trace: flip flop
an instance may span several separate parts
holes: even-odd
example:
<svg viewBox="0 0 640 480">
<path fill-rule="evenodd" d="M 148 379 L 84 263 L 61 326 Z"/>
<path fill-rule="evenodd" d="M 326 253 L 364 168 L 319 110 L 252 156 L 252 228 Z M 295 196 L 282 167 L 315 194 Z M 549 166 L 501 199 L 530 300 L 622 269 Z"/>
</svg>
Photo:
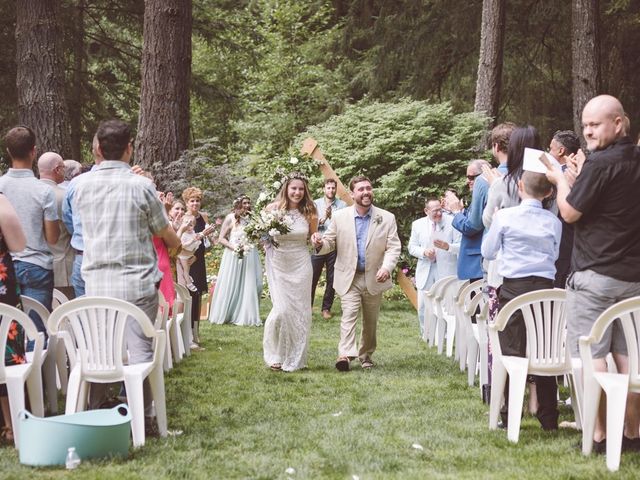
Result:
<svg viewBox="0 0 640 480">
<path fill-rule="evenodd" d="M 282 368 L 281 364 L 273 364 L 269 366 L 272 371 L 281 371 L 282 369 Z"/>
</svg>

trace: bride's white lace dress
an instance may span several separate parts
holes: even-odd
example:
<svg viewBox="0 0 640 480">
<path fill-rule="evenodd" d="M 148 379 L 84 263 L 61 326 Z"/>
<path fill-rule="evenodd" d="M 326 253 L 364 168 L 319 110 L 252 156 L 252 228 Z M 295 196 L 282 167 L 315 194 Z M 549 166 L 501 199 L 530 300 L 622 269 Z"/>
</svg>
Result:
<svg viewBox="0 0 640 480">
<path fill-rule="evenodd" d="M 307 241 L 309 233 L 309 224 L 297 209 L 288 211 L 294 221 L 289 234 L 277 236 L 278 248 L 268 247 L 266 253 L 266 270 L 272 304 L 272 309 L 265 322 L 263 343 L 264 360 L 268 365 L 281 364 L 283 371 L 292 371 L 306 367 L 306 362 L 311 322 L 311 294 L 312 268 Z"/>
</svg>

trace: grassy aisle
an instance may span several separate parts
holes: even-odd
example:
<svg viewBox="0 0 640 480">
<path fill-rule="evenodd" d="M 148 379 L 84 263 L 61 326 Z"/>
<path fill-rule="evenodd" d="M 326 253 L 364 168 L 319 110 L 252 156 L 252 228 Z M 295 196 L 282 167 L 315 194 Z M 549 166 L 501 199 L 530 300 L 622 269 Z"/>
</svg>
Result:
<svg viewBox="0 0 640 480">
<path fill-rule="evenodd" d="M 577 431 L 561 431 L 552 435 L 542 432 L 534 418 L 525 416 L 519 444 L 513 445 L 506 440 L 506 431 L 488 431 L 487 407 L 480 402 L 478 390 L 466 387 L 466 375 L 459 372 L 453 361 L 439 356 L 418 339 L 416 314 L 403 302 L 385 302 L 380 322 L 377 367 L 370 372 L 358 368 L 343 375 L 334 369 L 339 320 L 324 321 L 315 313 L 308 370 L 289 374 L 269 371 L 261 362 L 261 328 L 202 325 L 205 352 L 197 352 L 167 375 L 169 427 L 185 431 L 183 435 L 164 440 L 152 439 L 126 462 L 86 462 L 74 473 L 58 469 L 37 470 L 19 466 L 15 450 L 0 448 L 0 478 L 116 478 L 233 478 L 330 479 L 487 478 L 595 478 L 607 474 L 603 456 L 583 457 L 574 446 L 581 438 Z M 640 456 L 624 454 L 619 478 L 637 478 Z M 569 419 L 569 412 L 563 411 L 563 419 Z M 288 468 L 296 469 L 294 474 L 286 474 Z M 269 309 L 265 303 L 263 319 Z M 419 443 L 423 450 L 411 447 Z"/>
</svg>

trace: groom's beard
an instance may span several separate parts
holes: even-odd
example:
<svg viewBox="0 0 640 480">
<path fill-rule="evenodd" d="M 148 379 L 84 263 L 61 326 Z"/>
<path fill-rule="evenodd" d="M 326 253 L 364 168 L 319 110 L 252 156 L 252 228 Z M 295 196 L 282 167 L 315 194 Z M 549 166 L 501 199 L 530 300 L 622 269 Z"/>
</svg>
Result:
<svg viewBox="0 0 640 480">
<path fill-rule="evenodd" d="M 370 207 L 373 203 L 373 195 L 364 195 L 358 199 L 354 200 L 357 205 L 366 208 Z"/>
</svg>

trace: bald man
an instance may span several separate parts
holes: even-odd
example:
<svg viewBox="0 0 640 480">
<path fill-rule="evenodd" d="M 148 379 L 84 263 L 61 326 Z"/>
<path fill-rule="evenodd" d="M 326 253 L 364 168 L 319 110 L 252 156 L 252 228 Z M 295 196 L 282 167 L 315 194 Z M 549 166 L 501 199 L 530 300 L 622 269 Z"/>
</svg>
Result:
<svg viewBox="0 0 640 480">
<path fill-rule="evenodd" d="M 71 236 L 61 219 L 62 217 L 62 204 L 65 194 L 65 190 L 59 186 L 64 181 L 65 175 L 65 165 L 63 159 L 59 154 L 52 152 L 46 152 L 39 157 L 38 162 L 38 168 L 40 175 L 40 181 L 50 186 L 53 190 L 55 194 L 56 208 L 60 220 L 58 221 L 60 233 L 57 242 L 50 246 L 53 257 L 54 287 L 61 290 L 65 295 L 73 297 L 73 289 L 71 286 L 71 277 L 73 266 L 74 252 L 70 244 Z"/>
<path fill-rule="evenodd" d="M 567 179 L 558 169 L 548 171 L 547 176 L 558 188 L 557 202 L 561 215 L 567 223 L 575 223 L 575 235 L 572 263 L 573 272 L 567 280 L 568 338 L 573 357 L 579 357 L 578 340 L 580 336 L 589 334 L 595 320 L 607 308 L 621 300 L 640 295 L 640 169 L 640 154 L 626 134 L 625 115 L 621 103 L 611 95 L 600 95 L 587 102 L 582 114 L 583 132 L 589 153 L 572 187 Z M 600 343 L 592 347 L 596 371 L 607 371 L 605 357 L 611 351 L 620 373 L 628 373 L 628 355 L 620 325 L 617 321 L 610 327 Z M 627 408 L 623 448 L 640 449 L 639 424 L 635 408 Z M 594 451 L 603 453 L 606 448 L 605 440 L 604 413 L 598 419 L 594 435 Z M 636 397 L 630 397 L 634 405 Z"/>
</svg>

